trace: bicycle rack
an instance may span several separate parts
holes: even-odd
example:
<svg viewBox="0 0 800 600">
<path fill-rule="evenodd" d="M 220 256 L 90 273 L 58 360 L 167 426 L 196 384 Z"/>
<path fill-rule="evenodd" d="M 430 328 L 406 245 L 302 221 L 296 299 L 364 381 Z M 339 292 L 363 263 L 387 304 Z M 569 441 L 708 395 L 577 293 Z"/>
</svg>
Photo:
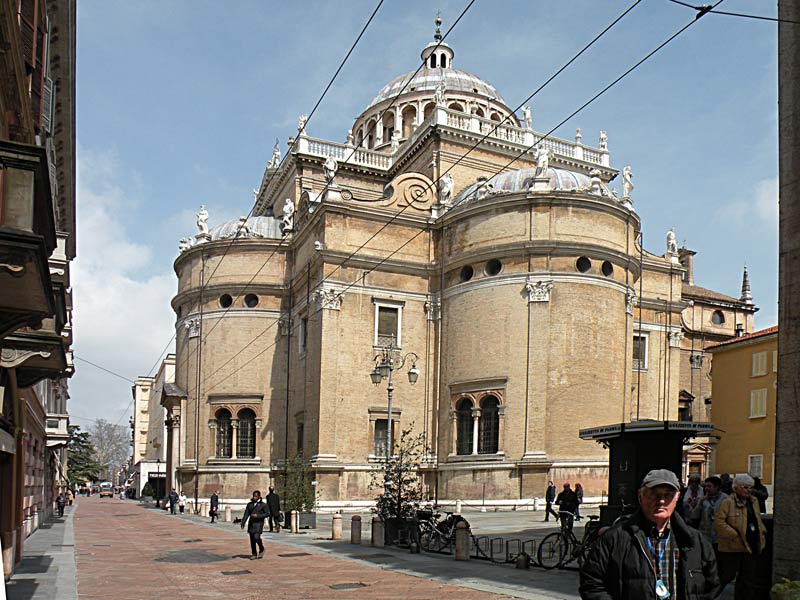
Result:
<svg viewBox="0 0 800 600">
<path fill-rule="evenodd" d="M 531 559 L 531 564 L 535 564 L 535 552 L 536 544 L 535 540 L 522 540 L 517 538 L 507 539 L 501 537 L 477 536 L 472 536 L 472 542 L 470 556 L 477 559 L 486 560 L 497 563 L 514 563 L 519 555 L 524 551 Z"/>
</svg>

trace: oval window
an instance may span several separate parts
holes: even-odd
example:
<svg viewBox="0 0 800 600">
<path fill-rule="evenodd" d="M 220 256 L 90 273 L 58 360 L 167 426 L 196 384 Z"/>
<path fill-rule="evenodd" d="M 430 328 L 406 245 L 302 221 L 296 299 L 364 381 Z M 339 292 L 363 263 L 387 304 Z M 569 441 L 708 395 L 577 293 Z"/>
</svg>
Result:
<svg viewBox="0 0 800 600">
<path fill-rule="evenodd" d="M 474 273 L 474 269 L 469 265 L 465 265 L 462 269 L 460 273 L 460 282 L 466 282 L 473 278 Z"/>
<path fill-rule="evenodd" d="M 255 294 L 247 294 L 244 299 L 244 302 L 247 307 L 252 308 L 256 307 L 259 302 L 259 297 Z"/>
<path fill-rule="evenodd" d="M 222 308 L 227 308 L 231 306 L 233 302 L 233 300 L 230 294 L 222 294 L 219 299 L 219 303 Z"/>
<path fill-rule="evenodd" d="M 591 267 L 591 262 L 586 256 L 582 256 L 577 259 L 576 264 L 576 268 L 579 272 L 584 273 L 588 272 Z"/>
<path fill-rule="evenodd" d="M 725 317 L 723 311 L 717 310 L 712 313 L 711 319 L 713 324 L 718 325 L 723 325 L 725 322 Z"/>
<path fill-rule="evenodd" d="M 602 264 L 601 269 L 602 273 L 607 277 L 608 277 L 612 276 L 614 271 L 613 264 L 609 261 L 604 261 Z"/>
<path fill-rule="evenodd" d="M 496 275 L 500 273 L 502 268 L 502 264 L 500 260 L 496 259 L 492 259 L 486 262 L 485 270 L 486 274 L 492 276 Z"/>
</svg>

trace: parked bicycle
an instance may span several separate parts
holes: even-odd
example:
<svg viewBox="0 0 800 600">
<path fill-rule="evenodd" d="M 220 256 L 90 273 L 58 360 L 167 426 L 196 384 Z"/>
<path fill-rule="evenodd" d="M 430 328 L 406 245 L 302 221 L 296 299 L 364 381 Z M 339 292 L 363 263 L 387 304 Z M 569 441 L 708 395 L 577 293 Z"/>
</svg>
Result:
<svg viewBox="0 0 800 600">
<path fill-rule="evenodd" d="M 448 548 L 455 543 L 456 527 L 459 522 L 465 522 L 469 528 L 468 521 L 460 515 L 447 512 L 445 518 L 441 520 L 441 514 L 432 510 L 417 510 L 417 519 L 419 524 L 420 538 L 420 547 L 424 550 L 430 552 L 441 552 Z"/>
<path fill-rule="evenodd" d="M 546 569 L 551 569 L 565 566 L 576 560 L 579 566 L 581 566 L 592 546 L 599 537 L 600 525 L 598 516 L 592 514 L 588 517 L 590 521 L 585 525 L 583 538 L 579 541 L 575 535 L 573 529 L 574 514 L 566 511 L 558 511 L 561 522 L 561 527 L 559 532 L 552 533 L 545 537 L 539 545 L 537 556 L 539 564 Z"/>
</svg>

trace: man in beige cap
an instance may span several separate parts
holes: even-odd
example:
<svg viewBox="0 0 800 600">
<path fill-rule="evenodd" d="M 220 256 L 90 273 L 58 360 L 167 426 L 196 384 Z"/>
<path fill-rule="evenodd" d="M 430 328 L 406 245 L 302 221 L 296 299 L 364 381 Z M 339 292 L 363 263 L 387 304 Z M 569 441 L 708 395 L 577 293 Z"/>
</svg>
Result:
<svg viewBox="0 0 800 600">
<path fill-rule="evenodd" d="M 644 478 L 638 493 L 640 507 L 633 515 L 611 527 L 592 548 L 580 574 L 580 595 L 583 600 L 710 600 L 716 597 L 719 585 L 715 557 L 709 541 L 687 525 L 675 510 L 679 497 L 679 483 L 675 474 L 667 469 L 651 470 Z"/>
</svg>

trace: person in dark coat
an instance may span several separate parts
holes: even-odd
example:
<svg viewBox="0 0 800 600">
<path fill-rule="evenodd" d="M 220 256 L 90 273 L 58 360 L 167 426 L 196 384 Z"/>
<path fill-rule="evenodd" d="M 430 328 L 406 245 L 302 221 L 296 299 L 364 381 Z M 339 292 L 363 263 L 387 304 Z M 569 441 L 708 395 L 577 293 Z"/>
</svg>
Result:
<svg viewBox="0 0 800 600">
<path fill-rule="evenodd" d="M 211 523 L 214 523 L 216 518 L 218 518 L 219 498 L 219 490 L 215 490 L 212 494 L 210 498 L 210 511 Z"/>
<path fill-rule="evenodd" d="M 179 499 L 179 496 L 173 487 L 168 496 L 168 501 L 170 509 L 171 514 L 176 515 L 176 505 Z"/>
<path fill-rule="evenodd" d="M 545 496 L 546 504 L 545 522 L 549 522 L 549 517 L 551 513 L 558 521 L 558 514 L 553 510 L 552 506 L 555 500 L 556 496 L 556 487 L 553 481 L 549 481 Z"/>
<path fill-rule="evenodd" d="M 264 546 L 261 537 L 263 532 L 264 522 L 268 514 L 268 510 L 267 506 L 263 501 L 259 490 L 253 492 L 252 500 L 247 504 L 241 523 L 241 528 L 244 529 L 246 523 L 250 539 L 251 551 L 251 560 L 263 558 L 264 550 Z"/>
<path fill-rule="evenodd" d="M 755 477 L 753 487 L 751 491 L 751 495 L 756 498 L 759 506 L 759 512 L 766 515 L 766 502 L 769 496 L 768 489 L 764 486 L 759 477 Z"/>
<path fill-rule="evenodd" d="M 569 483 L 565 483 L 562 490 L 555 499 L 555 504 L 559 506 L 559 517 L 563 526 L 571 529 L 576 512 L 579 504 L 577 494 L 571 488 Z"/>
<path fill-rule="evenodd" d="M 686 600 L 711 600 L 716 598 L 719 588 L 716 560 L 709 540 L 686 524 L 682 517 L 675 512 L 679 497 L 679 483 L 674 473 L 663 468 L 648 472 L 639 491 L 640 508 L 628 519 L 619 522 L 605 532 L 593 546 L 581 571 L 579 592 L 582 600 L 664 600 L 668 598 Z"/>
<path fill-rule="evenodd" d="M 64 513 L 65 506 L 67 501 L 64 493 L 60 493 L 56 499 L 58 514 L 59 517 L 63 517 Z"/>
<path fill-rule="evenodd" d="M 272 532 L 274 530 L 279 533 L 281 525 L 280 526 L 279 517 L 281 510 L 279 496 L 274 491 L 274 487 L 268 487 L 269 491 L 266 497 L 266 501 L 268 509 L 269 531 Z"/>
</svg>

